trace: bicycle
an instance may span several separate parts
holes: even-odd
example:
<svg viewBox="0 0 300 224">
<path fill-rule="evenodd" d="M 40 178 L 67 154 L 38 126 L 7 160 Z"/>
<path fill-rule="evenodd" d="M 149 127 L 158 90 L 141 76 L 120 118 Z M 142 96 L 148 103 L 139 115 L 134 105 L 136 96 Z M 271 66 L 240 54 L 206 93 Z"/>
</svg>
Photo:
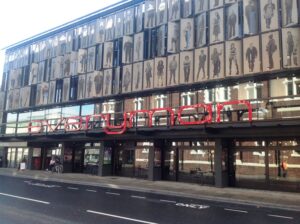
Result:
<svg viewBox="0 0 300 224">
<path fill-rule="evenodd" d="M 52 174 L 54 172 L 59 173 L 57 174 L 63 173 L 63 165 L 59 164 L 55 164 L 52 169 Z"/>
</svg>

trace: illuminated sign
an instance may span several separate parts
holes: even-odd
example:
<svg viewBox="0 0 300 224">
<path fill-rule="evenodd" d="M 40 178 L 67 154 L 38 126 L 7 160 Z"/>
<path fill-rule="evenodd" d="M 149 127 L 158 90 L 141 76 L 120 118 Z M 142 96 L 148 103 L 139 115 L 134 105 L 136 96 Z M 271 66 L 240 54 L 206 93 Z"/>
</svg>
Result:
<svg viewBox="0 0 300 224">
<path fill-rule="evenodd" d="M 216 110 L 215 108 L 216 117 L 214 121 L 213 120 L 213 105 L 200 103 L 195 105 L 181 106 L 176 110 L 169 107 L 163 108 L 156 108 L 148 110 L 138 110 L 130 112 L 124 112 L 122 115 L 122 123 L 119 125 L 115 125 L 111 123 L 112 119 L 110 114 L 98 114 L 83 116 L 79 116 L 67 117 L 54 120 L 34 120 L 30 121 L 27 128 L 29 134 L 48 132 L 57 132 L 62 130 L 66 132 L 87 131 L 92 130 L 95 125 L 103 124 L 102 130 L 109 135 L 114 135 L 123 134 L 129 128 L 133 128 L 135 123 L 141 115 L 148 118 L 148 124 L 144 126 L 151 128 L 153 125 L 153 118 L 159 116 L 158 113 L 167 113 L 169 118 L 169 125 L 174 127 L 175 123 L 179 126 L 196 125 L 209 124 L 213 122 L 220 123 L 221 121 L 221 116 L 224 106 L 233 105 L 241 105 L 246 106 L 248 114 L 248 121 L 252 122 L 252 108 L 250 102 L 245 100 L 237 100 L 235 101 L 230 101 L 216 104 Z M 185 119 L 186 115 L 185 112 L 190 110 L 201 111 L 203 115 L 201 119 L 187 120 Z"/>
</svg>

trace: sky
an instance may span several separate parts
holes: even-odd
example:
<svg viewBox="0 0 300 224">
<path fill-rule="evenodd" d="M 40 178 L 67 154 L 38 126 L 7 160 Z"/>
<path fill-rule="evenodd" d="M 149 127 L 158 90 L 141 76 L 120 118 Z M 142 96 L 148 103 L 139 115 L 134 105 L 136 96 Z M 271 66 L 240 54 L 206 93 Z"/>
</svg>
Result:
<svg viewBox="0 0 300 224">
<path fill-rule="evenodd" d="M 1 50 L 8 46 L 58 26 L 108 6 L 121 1 L 122 0 L 48 0 L 10 0 L 6 1 L 1 1 L 0 6 L 0 79 L 0 84 L 1 84 L 4 61 L 4 56 L 5 50 Z"/>
</svg>

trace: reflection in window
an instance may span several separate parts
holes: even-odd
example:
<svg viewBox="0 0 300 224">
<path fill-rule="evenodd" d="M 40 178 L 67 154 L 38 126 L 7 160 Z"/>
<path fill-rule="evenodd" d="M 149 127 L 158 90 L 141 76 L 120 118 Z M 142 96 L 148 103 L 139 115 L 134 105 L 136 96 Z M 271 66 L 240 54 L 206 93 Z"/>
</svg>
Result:
<svg viewBox="0 0 300 224">
<path fill-rule="evenodd" d="M 115 104 L 116 104 L 115 100 L 110 100 L 110 101 L 102 103 L 102 113 L 114 113 L 115 111 Z"/>
<path fill-rule="evenodd" d="M 92 115 L 94 114 L 94 110 L 95 106 L 94 104 L 90 104 L 88 105 L 83 105 L 81 108 L 81 116 Z"/>
<path fill-rule="evenodd" d="M 166 107 L 167 96 L 165 95 L 156 95 L 154 98 L 155 104 L 154 102 L 154 107 L 157 108 L 162 108 Z"/>
<path fill-rule="evenodd" d="M 139 98 L 134 99 L 133 103 L 134 101 L 134 110 L 142 110 L 143 109 L 144 99 L 139 97 Z"/>
<path fill-rule="evenodd" d="M 204 101 L 205 103 L 218 102 L 222 102 L 227 101 L 231 99 L 231 94 L 230 87 L 219 87 L 212 89 L 208 89 L 204 90 L 204 96 L 205 100 Z"/>
<path fill-rule="evenodd" d="M 79 112 L 80 106 L 73 106 L 69 107 L 66 107 L 62 108 L 62 116 L 65 117 L 79 116 Z"/>
<path fill-rule="evenodd" d="M 182 106 L 191 105 L 195 104 L 195 100 L 196 96 L 195 97 L 195 92 L 183 92 L 185 93 L 181 93 L 181 104 Z"/>
<path fill-rule="evenodd" d="M 263 84 L 259 83 L 251 83 L 247 84 L 245 88 L 247 93 L 247 99 L 258 99 L 262 98 L 262 88 Z"/>
<path fill-rule="evenodd" d="M 284 84 L 285 82 L 286 92 L 286 96 L 299 95 L 300 93 L 300 78 L 298 77 L 292 77 L 285 79 Z"/>
</svg>

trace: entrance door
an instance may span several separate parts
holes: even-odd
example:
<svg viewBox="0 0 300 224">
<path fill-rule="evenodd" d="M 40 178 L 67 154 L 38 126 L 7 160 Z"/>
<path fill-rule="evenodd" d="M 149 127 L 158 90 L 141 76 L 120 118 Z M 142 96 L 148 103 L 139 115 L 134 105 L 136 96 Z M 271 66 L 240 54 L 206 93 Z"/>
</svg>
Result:
<svg viewBox="0 0 300 224">
<path fill-rule="evenodd" d="M 128 149 L 116 149 L 115 160 L 115 175 L 119 176 L 130 177 L 134 177 L 134 173 L 135 169 L 134 165 L 135 157 L 135 153 L 134 149 L 126 150 Z"/>
<path fill-rule="evenodd" d="M 79 173 L 83 172 L 83 166 L 84 158 L 84 154 L 82 149 L 78 150 L 75 149 L 74 151 L 73 166 L 73 172 Z"/>
</svg>

